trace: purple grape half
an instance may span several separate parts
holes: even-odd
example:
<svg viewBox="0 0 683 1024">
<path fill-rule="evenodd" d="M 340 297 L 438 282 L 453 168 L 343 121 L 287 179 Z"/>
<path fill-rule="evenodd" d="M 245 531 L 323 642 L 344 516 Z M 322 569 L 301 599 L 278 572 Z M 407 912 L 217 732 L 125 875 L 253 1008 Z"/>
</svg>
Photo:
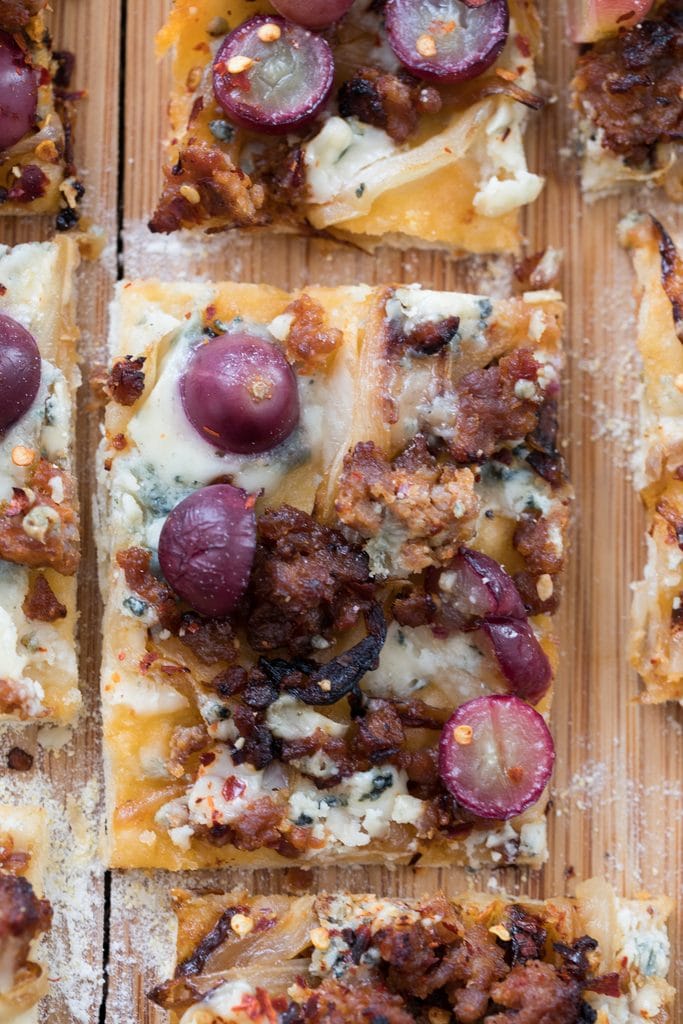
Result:
<svg viewBox="0 0 683 1024">
<path fill-rule="evenodd" d="M 496 617 L 519 619 L 526 619 L 526 613 L 521 597 L 511 577 L 496 560 L 477 550 L 462 547 L 446 568 L 438 572 L 435 591 L 440 599 L 440 624 L 457 628 L 469 625 L 474 620 Z"/>
<path fill-rule="evenodd" d="M 6 150 L 12 147 L 31 131 L 35 124 L 38 90 L 37 76 L 33 67 L 28 63 L 25 55 L 12 36 L 4 32 L 0 32 L 0 150 Z"/>
<path fill-rule="evenodd" d="M 535 705 L 545 695 L 551 685 L 552 673 L 550 663 L 527 619 L 497 619 L 484 621 L 481 625 L 481 629 L 488 639 L 499 667 L 511 692 Z"/>
<path fill-rule="evenodd" d="M 4 432 L 26 414 L 35 400 L 41 382 L 41 356 L 35 339 L 24 327 L 11 317 L 0 313 L 0 433 Z"/>
<path fill-rule="evenodd" d="M 185 414 L 192 425 L 205 440 L 223 451 L 240 454 L 254 454 L 268 451 L 284 441 L 299 423 L 300 409 L 296 376 L 280 349 L 261 337 L 241 331 L 224 335 L 196 348 L 180 381 L 180 393 Z"/>
<path fill-rule="evenodd" d="M 401 62 L 415 75 L 424 79 L 445 82 L 457 82 L 471 79 L 483 73 L 497 58 L 505 45 L 509 30 L 509 12 L 507 0 L 487 0 L 482 5 L 471 6 L 460 0 L 388 0 L 386 7 L 386 27 L 390 45 Z"/>
<path fill-rule="evenodd" d="M 519 814 L 538 801 L 552 774 L 555 755 L 552 737 L 542 716 L 526 703 L 514 696 L 490 695 L 477 698 L 462 705 L 451 717 L 442 730 L 439 748 L 439 772 L 444 785 L 462 807 L 485 819 L 506 820 Z"/>
<path fill-rule="evenodd" d="M 350 9 L 353 4 L 354 0 L 318 0 L 314 3 L 309 0 L 272 0 L 273 5 L 280 14 L 297 24 L 313 30 L 317 30 L 325 28 L 341 19 Z"/>
<path fill-rule="evenodd" d="M 312 120 L 330 96 L 334 80 L 334 60 L 331 48 L 324 38 L 282 18 L 258 15 L 245 22 L 226 37 L 217 53 L 213 67 L 213 83 L 216 100 L 231 120 L 247 129 L 268 134 L 280 134 L 296 130 Z"/>
<path fill-rule="evenodd" d="M 198 490 L 182 501 L 171 511 L 161 531 L 158 554 L 162 572 L 174 591 L 196 611 L 209 617 L 225 617 L 235 609 L 247 587 L 253 562 L 256 543 L 256 521 L 252 499 L 245 491 L 228 484 L 214 484 Z"/>
</svg>

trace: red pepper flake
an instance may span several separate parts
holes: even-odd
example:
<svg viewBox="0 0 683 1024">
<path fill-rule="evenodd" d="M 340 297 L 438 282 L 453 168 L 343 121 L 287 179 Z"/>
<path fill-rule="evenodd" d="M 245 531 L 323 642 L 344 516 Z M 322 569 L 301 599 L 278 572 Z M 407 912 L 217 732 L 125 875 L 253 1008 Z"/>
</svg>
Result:
<svg viewBox="0 0 683 1024">
<path fill-rule="evenodd" d="M 241 780 L 235 776 L 230 776 L 225 780 L 221 791 L 223 797 L 228 803 L 240 797 L 246 791 L 246 784 Z"/>
<path fill-rule="evenodd" d="M 4 296 L 7 292 L 7 288 L 4 284 L 0 284 L 0 296 Z"/>
<path fill-rule="evenodd" d="M 8 517 L 23 515 L 28 511 L 30 504 L 27 494 L 22 488 L 13 488 L 13 496 L 5 509 L 3 514 Z"/>
<path fill-rule="evenodd" d="M 210 765 L 216 758 L 216 754 L 212 752 L 206 752 L 200 755 L 199 760 L 201 765 L 206 766 Z"/>
<path fill-rule="evenodd" d="M 527 38 L 520 34 L 515 35 L 515 44 L 522 55 L 527 58 L 531 56 L 531 50 L 529 42 Z"/>
<path fill-rule="evenodd" d="M 140 672 L 146 673 L 154 662 L 160 657 L 156 652 L 146 652 L 140 660 L 139 665 Z"/>
<path fill-rule="evenodd" d="M 116 450 L 120 451 L 125 449 L 127 443 L 124 433 L 119 433 L 113 437 L 112 441 L 112 445 Z"/>
</svg>

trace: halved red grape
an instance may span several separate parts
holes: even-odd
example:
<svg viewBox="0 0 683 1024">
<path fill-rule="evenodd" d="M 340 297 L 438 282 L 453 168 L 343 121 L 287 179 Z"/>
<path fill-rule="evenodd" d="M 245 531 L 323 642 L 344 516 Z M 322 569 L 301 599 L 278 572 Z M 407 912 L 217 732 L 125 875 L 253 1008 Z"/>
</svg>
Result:
<svg viewBox="0 0 683 1024">
<path fill-rule="evenodd" d="M 315 117 L 330 95 L 334 79 L 334 60 L 331 48 L 325 39 L 280 17 L 258 15 L 245 22 L 226 37 L 216 56 L 213 67 L 213 86 L 217 101 L 231 120 L 248 129 L 269 134 L 285 133 L 298 129 Z"/>
<path fill-rule="evenodd" d="M 489 639 L 494 655 L 511 691 L 517 696 L 535 704 L 545 695 L 551 683 L 552 673 L 550 663 L 531 627 L 526 619 L 497 619 L 482 622 L 481 630 Z"/>
<path fill-rule="evenodd" d="M 496 617 L 526 619 L 525 608 L 513 580 L 499 563 L 480 551 L 462 547 L 449 564 L 437 574 L 435 591 L 440 599 L 440 620 L 446 625 L 450 623 L 456 628 L 469 624 L 472 620 Z"/>
<path fill-rule="evenodd" d="M 268 451 L 284 441 L 298 425 L 300 412 L 296 375 L 280 349 L 263 338 L 245 331 L 226 334 L 198 347 L 194 352 L 180 381 L 181 400 L 188 419 L 203 438 L 219 449 L 237 454 L 254 454 Z"/>
<path fill-rule="evenodd" d="M 24 327 L 11 317 L 0 313 L 0 433 L 6 430 L 25 415 L 35 400 L 41 382 L 41 356 L 35 339 Z"/>
<path fill-rule="evenodd" d="M 386 7 L 386 24 L 389 42 L 400 61 L 414 74 L 424 79 L 449 82 L 468 80 L 480 74 L 494 62 L 504 47 L 509 32 L 509 12 L 507 0 L 489 0 L 475 6 L 459 0 L 388 0 Z"/>
<path fill-rule="evenodd" d="M 484 819 L 506 820 L 520 814 L 539 799 L 551 776 L 555 755 L 552 737 L 542 716 L 526 703 L 514 696 L 490 695 L 477 698 L 460 706 L 443 728 L 439 748 L 439 773 L 444 784 L 460 805 Z"/>
<path fill-rule="evenodd" d="M 570 5 L 570 12 L 574 17 L 572 34 L 575 42 L 592 42 L 611 35 L 616 35 L 620 29 L 631 27 L 646 17 L 653 5 L 653 0 L 579 0 L 578 4 Z"/>
<path fill-rule="evenodd" d="M 245 491 L 228 484 L 214 484 L 198 490 L 179 503 L 170 513 L 161 531 L 158 554 L 162 571 L 170 586 L 196 611 L 209 617 L 225 617 L 234 610 L 247 587 L 253 562 L 256 543 L 256 522 L 253 499 Z"/>
<path fill-rule="evenodd" d="M 280 14 L 292 21 L 309 29 L 318 30 L 326 27 L 341 19 L 350 9 L 355 0 L 318 0 L 314 3 L 309 0 L 272 0 L 273 5 Z"/>
<path fill-rule="evenodd" d="M 31 131 L 34 126 L 36 114 L 38 87 L 36 72 L 27 60 L 25 55 L 12 36 L 4 32 L 0 32 L 0 150 L 5 150 L 10 148 Z"/>
</svg>

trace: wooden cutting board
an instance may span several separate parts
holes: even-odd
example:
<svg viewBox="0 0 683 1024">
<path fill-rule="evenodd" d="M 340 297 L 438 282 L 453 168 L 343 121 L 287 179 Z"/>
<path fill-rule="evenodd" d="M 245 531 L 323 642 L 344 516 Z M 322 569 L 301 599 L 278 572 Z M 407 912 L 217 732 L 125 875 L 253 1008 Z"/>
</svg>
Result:
<svg viewBox="0 0 683 1024">
<path fill-rule="evenodd" d="M 618 218 L 634 207 L 654 210 L 671 230 L 683 231 L 683 212 L 646 191 L 586 206 L 577 188 L 567 97 L 575 50 L 566 38 L 564 4 L 541 0 L 547 44 L 540 72 L 557 98 L 535 121 L 529 144 L 530 167 L 549 176 L 546 190 L 524 218 L 530 253 L 552 244 L 566 254 L 560 284 L 568 305 L 562 432 L 577 498 L 572 557 L 558 628 L 563 652 L 553 715 L 558 758 L 549 817 L 551 859 L 541 873 L 513 869 L 473 875 L 462 870 L 353 868 L 313 871 L 313 891 L 339 887 L 409 895 L 444 887 L 451 894 L 468 887 L 544 896 L 571 891 L 576 880 L 602 873 L 623 893 L 664 892 L 682 902 L 672 921 L 672 982 L 683 989 L 683 710 L 677 706 L 641 707 L 636 702 L 638 682 L 625 660 L 631 582 L 642 569 L 644 522 L 628 469 L 635 427 L 638 385 L 632 273 L 614 238 Z M 149 235 L 145 225 L 158 193 L 169 66 L 156 64 L 152 41 L 167 11 L 168 0 L 56 0 L 53 24 L 56 46 L 78 51 L 76 83 L 90 92 L 79 113 L 77 151 L 87 188 L 86 212 L 107 234 L 104 259 L 82 267 L 80 309 L 85 380 L 103 356 L 110 286 L 117 275 L 238 279 L 294 288 L 310 283 L 417 281 L 429 287 L 505 291 L 511 275 L 508 261 L 456 263 L 437 253 L 382 251 L 376 257 L 312 240 L 223 236 L 186 242 Z M 60 910 L 52 939 L 57 975 L 44 1017 L 52 1022 L 148 1022 L 164 1018 L 146 1002 L 144 992 L 169 967 L 173 952 L 167 893 L 176 884 L 246 884 L 255 891 L 283 890 L 294 882 L 289 872 L 257 872 L 255 877 L 233 871 L 187 876 L 104 875 L 94 854 L 99 836 L 101 780 L 97 681 L 99 608 L 94 553 L 89 539 L 81 581 L 81 643 L 86 712 L 67 747 L 45 751 L 32 728 L 21 733 L 21 745 L 37 754 L 36 767 L 28 777 L 0 771 L 0 798 L 46 798 L 54 819 L 60 861 L 52 887 Z M 98 415 L 86 386 L 82 389 L 79 414 L 81 497 L 88 538 Z M 47 237 L 49 221 L 0 222 L 0 242 Z M 18 740 L 8 732 L 0 737 L 0 753 Z M 108 970 L 103 1002 L 98 979 L 103 963 Z"/>
</svg>

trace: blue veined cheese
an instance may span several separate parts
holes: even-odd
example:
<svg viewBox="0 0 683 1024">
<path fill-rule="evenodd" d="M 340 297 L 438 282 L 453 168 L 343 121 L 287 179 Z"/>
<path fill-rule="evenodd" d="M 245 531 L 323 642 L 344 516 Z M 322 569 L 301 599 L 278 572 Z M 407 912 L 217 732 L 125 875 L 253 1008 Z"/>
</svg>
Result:
<svg viewBox="0 0 683 1024">
<path fill-rule="evenodd" d="M 616 959 L 627 958 L 629 965 L 644 977 L 667 977 L 670 960 L 670 944 L 665 925 L 648 912 L 648 902 L 644 901 L 622 901 L 617 907 L 617 922 L 623 937 L 622 943 Z"/>
<path fill-rule="evenodd" d="M 289 800 L 289 816 L 293 823 L 305 827 L 313 827 L 313 834 L 318 838 L 324 838 L 327 844 L 339 844 L 351 848 L 367 846 L 372 840 L 386 835 L 397 812 L 403 824 L 409 810 L 413 813 L 412 824 L 418 825 L 424 808 L 421 800 L 410 806 L 403 801 L 396 806 L 399 799 L 408 795 L 406 773 L 390 765 L 378 765 L 365 772 L 356 772 L 337 786 L 322 792 L 310 783 L 300 782 Z"/>
<path fill-rule="evenodd" d="M 489 298 L 472 294 L 453 292 L 441 292 L 424 289 L 418 285 L 409 285 L 396 289 L 385 305 L 388 320 L 399 320 L 405 332 L 410 333 L 420 324 L 438 322 L 456 316 L 461 320 L 453 338 L 452 345 L 465 340 L 478 343 L 484 346 L 486 342 L 485 331 L 492 312 L 492 304 Z"/>
<path fill-rule="evenodd" d="M 187 801 L 190 823 L 210 826 L 228 824 L 236 820 L 242 815 L 249 804 L 265 793 L 263 778 L 265 773 L 246 763 L 238 765 L 235 764 L 227 748 L 214 748 L 214 760 L 208 764 L 200 764 L 195 782 L 189 790 Z M 226 780 L 234 780 L 231 788 L 226 786 Z"/>
<path fill-rule="evenodd" d="M 306 178 L 312 202 L 322 204 L 329 202 L 346 189 L 350 181 L 360 181 L 364 170 L 398 151 L 397 145 L 384 130 L 363 123 L 354 118 L 344 119 L 334 115 L 328 119 L 319 133 L 303 147 Z"/>
<path fill-rule="evenodd" d="M 381 652 L 379 668 L 363 677 L 363 690 L 373 696 L 404 699 L 417 694 L 424 698 L 423 689 L 430 688 L 429 702 L 445 707 L 454 707 L 469 699 L 503 689 L 502 682 L 492 660 L 478 644 L 473 633 L 456 633 L 446 638 L 436 638 L 428 626 L 403 627 L 392 621 L 389 627 L 386 641 Z"/>
<path fill-rule="evenodd" d="M 36 450 L 50 461 L 65 466 L 68 457 L 70 438 L 71 410 L 69 386 L 63 373 L 47 360 L 41 360 L 41 381 L 36 398 L 27 413 L 0 438 L 0 501 L 11 500 L 12 488 L 24 486 L 26 478 L 26 470 L 13 464 L 11 456 L 12 450 L 19 445 Z"/>
<path fill-rule="evenodd" d="M 250 492 L 272 492 L 292 467 L 310 458 L 322 443 L 325 400 L 323 383 L 314 377 L 298 377 L 301 412 L 301 424 L 288 439 L 272 451 L 252 456 L 238 455 L 219 451 L 198 434 L 185 415 L 180 395 L 179 379 L 201 335 L 200 319 L 197 315 L 166 337 L 166 348 L 155 384 L 129 422 L 128 433 L 135 447 L 115 460 L 114 508 L 122 521 L 129 524 L 131 531 L 141 532 L 144 543 L 154 549 L 166 515 L 176 504 L 195 490 L 220 477 L 230 476 L 234 484 Z M 252 327 L 259 333 L 270 339 L 265 327 Z"/>
<path fill-rule="evenodd" d="M 292 695 L 284 694 L 270 705 L 266 713 L 266 724 L 273 735 L 279 738 L 287 740 L 295 740 L 312 735 L 316 730 L 320 729 L 332 736 L 342 736 L 348 729 L 348 724 L 338 722 L 321 714 L 298 700 Z"/>
<path fill-rule="evenodd" d="M 554 500 L 551 486 L 538 475 L 521 459 L 510 466 L 496 462 L 486 462 L 481 469 L 481 478 L 475 488 L 480 499 L 483 514 L 489 510 L 511 519 L 518 519 L 523 512 L 538 511 L 544 514 L 550 513 Z M 561 532 L 559 538 L 562 541 Z"/>
<path fill-rule="evenodd" d="M 185 1012 L 180 1020 L 180 1024 L 206 1024 L 207 1020 L 225 1022 L 225 1024 L 253 1024 L 253 1011 L 250 1007 L 244 1008 L 245 997 L 255 996 L 256 991 L 252 985 L 243 980 L 231 980 L 222 983 L 205 995 L 201 1001 L 193 1005 Z"/>
</svg>

